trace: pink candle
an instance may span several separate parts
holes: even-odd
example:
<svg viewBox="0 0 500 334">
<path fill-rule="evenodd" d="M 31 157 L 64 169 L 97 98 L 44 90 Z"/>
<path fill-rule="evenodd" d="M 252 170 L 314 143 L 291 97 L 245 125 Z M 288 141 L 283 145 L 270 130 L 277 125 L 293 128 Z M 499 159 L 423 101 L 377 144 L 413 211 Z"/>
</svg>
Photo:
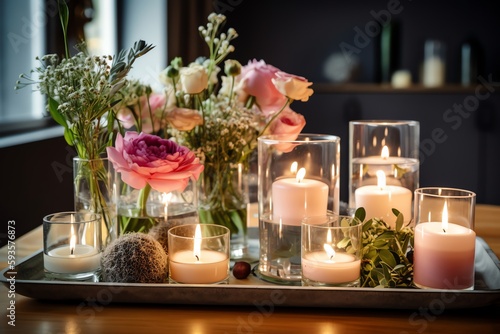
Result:
<svg viewBox="0 0 500 334">
<path fill-rule="evenodd" d="M 414 282 L 417 286 L 421 287 L 441 289 L 468 289 L 473 287 L 474 281 L 475 233 L 473 230 L 459 225 L 437 222 L 418 223 L 415 229 L 414 242 Z"/>
<path fill-rule="evenodd" d="M 297 178 L 286 178 L 275 181 L 272 186 L 273 214 L 274 221 L 278 222 L 281 220 L 282 224 L 289 225 L 300 225 L 301 221 L 304 217 L 321 216 L 327 212 L 328 196 L 328 186 L 323 182 L 316 180 L 304 178 L 305 170 L 301 169 L 297 174 Z"/>
</svg>

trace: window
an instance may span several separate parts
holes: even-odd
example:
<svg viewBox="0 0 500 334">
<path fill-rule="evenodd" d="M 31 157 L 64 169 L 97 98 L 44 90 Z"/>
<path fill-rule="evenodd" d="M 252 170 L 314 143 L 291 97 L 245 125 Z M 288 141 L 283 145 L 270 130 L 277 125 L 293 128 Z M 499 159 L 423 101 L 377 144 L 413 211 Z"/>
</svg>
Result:
<svg viewBox="0 0 500 334">
<path fill-rule="evenodd" d="M 26 73 L 36 65 L 35 56 L 43 54 L 45 50 L 45 26 L 48 16 L 55 14 L 44 9 L 44 0 L 5 0 L 0 2 L 0 12 L 2 16 L 0 23 L 0 33 L 2 37 L 0 41 L 0 119 L 0 129 L 11 127 L 18 122 L 41 119 L 44 113 L 43 98 L 38 94 L 32 94 L 32 90 L 28 87 L 15 92 L 14 87 L 20 73 Z"/>
</svg>

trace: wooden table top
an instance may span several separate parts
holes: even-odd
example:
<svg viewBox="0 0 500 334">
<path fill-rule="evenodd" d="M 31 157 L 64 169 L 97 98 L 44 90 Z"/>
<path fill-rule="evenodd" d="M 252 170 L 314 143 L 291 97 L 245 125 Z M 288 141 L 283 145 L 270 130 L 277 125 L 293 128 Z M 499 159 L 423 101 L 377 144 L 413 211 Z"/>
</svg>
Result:
<svg viewBox="0 0 500 334">
<path fill-rule="evenodd" d="M 188 306 L 166 305 L 113 304 L 103 305 L 89 301 L 84 304 L 80 302 L 49 302 L 39 301 L 16 294 L 14 299 L 10 294 L 11 292 L 5 285 L 0 286 L 0 333 L 135 333 L 141 331 L 152 333 L 158 332 L 181 333 L 321 333 L 329 334 L 358 333 L 500 333 L 500 304 L 488 308 L 453 310 L 435 308 L 431 309 L 427 306 L 414 310 L 294 308 L 266 306 Z M 500 206 L 477 205 L 475 232 L 484 239 L 500 258 Z M 16 262 L 19 263 L 22 258 L 41 249 L 42 244 L 41 229 L 38 228 L 16 240 Z M 3 270 L 7 265 L 7 247 L 0 249 L 0 265 Z M 15 328 L 9 324 L 13 320 L 15 315 Z"/>
</svg>

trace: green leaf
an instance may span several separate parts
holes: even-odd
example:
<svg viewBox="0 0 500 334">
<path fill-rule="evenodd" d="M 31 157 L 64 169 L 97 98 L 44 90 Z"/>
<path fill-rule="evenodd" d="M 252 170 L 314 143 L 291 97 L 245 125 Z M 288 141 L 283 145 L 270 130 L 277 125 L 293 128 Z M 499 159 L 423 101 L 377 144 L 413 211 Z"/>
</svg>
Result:
<svg viewBox="0 0 500 334">
<path fill-rule="evenodd" d="M 365 220 L 366 216 L 366 212 L 364 208 L 363 207 L 359 207 L 355 212 L 354 216 L 360 220 L 362 223 Z"/>
<path fill-rule="evenodd" d="M 53 119 L 59 124 L 66 128 L 68 127 L 68 125 L 63 115 L 58 111 L 58 107 L 59 105 L 57 101 L 50 97 L 48 99 L 49 108 L 49 112 Z"/>
<path fill-rule="evenodd" d="M 68 47 L 67 38 L 67 29 L 69 21 L 69 9 L 67 5 L 65 0 L 58 0 L 59 14 L 60 19 L 62 28 L 65 47 L 65 50 L 66 58 L 70 58 Z"/>
<path fill-rule="evenodd" d="M 351 240 L 350 238 L 343 238 L 342 240 L 337 243 L 337 247 L 342 249 L 346 248 L 349 244 Z"/>
<path fill-rule="evenodd" d="M 402 213 L 395 209 L 393 209 L 393 211 L 397 217 L 396 219 L 395 228 L 396 231 L 400 231 L 402 227 L 404 222 L 404 218 Z"/>
<path fill-rule="evenodd" d="M 371 219 L 367 221 L 363 224 L 362 231 L 363 232 L 367 232 L 371 227 L 373 223 L 373 220 Z"/>
<path fill-rule="evenodd" d="M 64 137 L 67 143 L 71 146 L 75 145 L 74 144 L 74 137 L 72 132 L 67 126 L 64 131 Z"/>
<path fill-rule="evenodd" d="M 397 264 L 396 260 L 392 252 L 388 250 L 382 249 L 379 252 L 379 256 L 381 260 L 391 268 L 394 268 Z"/>
</svg>

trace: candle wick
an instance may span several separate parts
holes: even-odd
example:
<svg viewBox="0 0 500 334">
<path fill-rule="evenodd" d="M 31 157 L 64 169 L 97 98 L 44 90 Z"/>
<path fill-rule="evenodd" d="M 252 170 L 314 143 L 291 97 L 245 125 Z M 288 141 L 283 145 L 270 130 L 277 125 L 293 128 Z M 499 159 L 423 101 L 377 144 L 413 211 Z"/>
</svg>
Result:
<svg viewBox="0 0 500 334">
<path fill-rule="evenodd" d="M 74 255 L 74 248 L 70 247 L 70 255 Z"/>
<path fill-rule="evenodd" d="M 195 255 L 195 256 L 197 260 L 198 262 L 199 260 L 199 259 L 198 255 Z"/>
<path fill-rule="evenodd" d="M 446 231 L 447 230 L 443 229 L 443 232 L 446 233 Z"/>
<path fill-rule="evenodd" d="M 332 260 L 334 256 L 332 254 L 330 257 L 330 260 Z"/>
</svg>

